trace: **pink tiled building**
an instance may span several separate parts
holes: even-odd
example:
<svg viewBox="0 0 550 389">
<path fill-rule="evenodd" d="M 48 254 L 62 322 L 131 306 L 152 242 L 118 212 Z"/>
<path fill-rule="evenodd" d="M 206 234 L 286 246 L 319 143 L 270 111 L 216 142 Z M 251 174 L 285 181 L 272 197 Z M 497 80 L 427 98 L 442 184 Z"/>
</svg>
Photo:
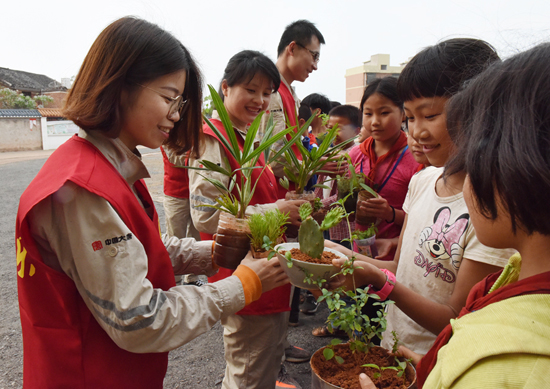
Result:
<svg viewBox="0 0 550 389">
<path fill-rule="evenodd" d="M 372 55 L 369 61 L 364 62 L 362 66 L 351 68 L 346 70 L 346 104 L 350 104 L 359 107 L 363 92 L 366 86 L 376 78 L 382 78 L 390 76 L 398 77 L 406 63 L 401 64 L 398 66 L 390 66 L 390 54 L 375 54 L 377 55 Z"/>
</svg>

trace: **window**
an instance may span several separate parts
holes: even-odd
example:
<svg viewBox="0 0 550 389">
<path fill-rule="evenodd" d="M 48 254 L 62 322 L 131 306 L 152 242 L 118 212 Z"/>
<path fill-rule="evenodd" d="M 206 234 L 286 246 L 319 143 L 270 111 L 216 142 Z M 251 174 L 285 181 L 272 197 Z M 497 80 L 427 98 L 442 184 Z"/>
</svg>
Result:
<svg viewBox="0 0 550 389">
<path fill-rule="evenodd" d="M 381 64 L 381 70 L 387 70 L 387 65 L 383 64 L 382 66 Z"/>
</svg>

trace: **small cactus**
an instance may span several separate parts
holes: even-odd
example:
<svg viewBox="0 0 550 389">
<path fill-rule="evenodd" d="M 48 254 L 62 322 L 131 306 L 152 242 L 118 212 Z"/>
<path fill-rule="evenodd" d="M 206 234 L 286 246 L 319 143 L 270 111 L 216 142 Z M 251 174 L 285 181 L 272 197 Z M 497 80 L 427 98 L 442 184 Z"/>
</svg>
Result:
<svg viewBox="0 0 550 389">
<path fill-rule="evenodd" d="M 344 209 L 340 206 L 332 208 L 327 214 L 321 225 L 321 226 L 311 217 L 312 207 L 310 203 L 305 203 L 300 207 L 299 211 L 302 222 L 298 234 L 298 240 L 300 244 L 300 251 L 307 254 L 313 258 L 321 258 L 324 248 L 324 242 L 323 231 L 333 227 L 339 223 L 345 215 Z"/>
</svg>

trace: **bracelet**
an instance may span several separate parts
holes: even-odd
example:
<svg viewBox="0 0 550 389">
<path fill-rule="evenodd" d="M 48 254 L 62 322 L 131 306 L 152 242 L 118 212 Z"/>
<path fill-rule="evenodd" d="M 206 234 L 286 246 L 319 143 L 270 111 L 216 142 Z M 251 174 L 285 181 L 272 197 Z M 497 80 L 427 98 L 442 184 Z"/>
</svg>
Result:
<svg viewBox="0 0 550 389">
<path fill-rule="evenodd" d="M 392 223 L 396 220 L 395 219 L 396 214 L 395 209 L 394 207 L 390 205 L 391 208 L 393 213 L 393 216 L 391 220 L 392 221 L 384 220 L 388 223 Z"/>
<path fill-rule="evenodd" d="M 378 291 L 375 290 L 371 284 L 369 290 L 370 291 L 378 296 L 379 296 L 380 300 L 386 300 L 392 291 L 394 287 L 396 282 L 396 278 L 394 274 L 390 271 L 386 269 L 380 269 L 385 275 L 386 273 L 386 282 L 382 288 Z"/>
</svg>

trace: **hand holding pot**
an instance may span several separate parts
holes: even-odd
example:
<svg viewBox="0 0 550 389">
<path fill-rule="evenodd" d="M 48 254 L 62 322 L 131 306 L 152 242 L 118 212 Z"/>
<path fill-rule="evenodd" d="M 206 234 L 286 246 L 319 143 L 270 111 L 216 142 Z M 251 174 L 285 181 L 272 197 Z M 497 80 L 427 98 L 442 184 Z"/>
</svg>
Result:
<svg viewBox="0 0 550 389">
<path fill-rule="evenodd" d="M 359 260 L 355 260 L 354 265 L 354 273 L 345 277 L 345 281 L 341 282 L 341 284 L 345 284 L 348 289 L 352 290 L 356 287 L 367 285 L 372 285 L 375 289 L 379 290 L 386 284 L 386 275 L 377 267 L 367 262 Z M 341 258 L 335 258 L 332 262 L 334 266 L 341 267 L 346 262 Z M 353 281 L 353 277 L 355 277 L 355 282 Z M 338 280 L 334 281 L 338 283 Z M 332 284 L 330 284 L 331 288 Z"/>
<path fill-rule="evenodd" d="M 301 223 L 299 212 L 299 207 L 308 200 L 287 200 L 281 199 L 276 201 L 275 205 L 276 204 L 278 208 L 282 213 L 289 214 L 289 222 L 294 225 L 299 226 Z"/>
<path fill-rule="evenodd" d="M 414 366 L 416 366 L 420 361 L 424 355 L 419 354 L 414 352 L 406 347 L 401 345 L 400 347 L 399 345 L 396 355 L 401 356 L 407 359 L 411 359 Z"/>
<path fill-rule="evenodd" d="M 253 258 L 252 253 L 248 251 L 248 253 L 241 263 L 242 264 L 248 267 L 256 273 L 262 284 L 262 293 L 266 292 L 275 288 L 289 283 L 289 279 L 277 260 L 275 259 L 268 260 L 265 258 L 257 259 Z"/>
<path fill-rule="evenodd" d="M 348 169 L 348 165 L 347 163 L 343 163 L 340 161 L 336 161 L 332 162 L 328 162 L 323 166 L 322 170 L 328 171 L 332 173 L 322 173 L 330 177 L 334 177 L 334 176 L 338 175 L 342 176 L 347 175 Z"/>
<path fill-rule="evenodd" d="M 397 247 L 399 238 L 397 236 L 396 238 L 386 239 L 376 239 L 375 244 L 378 255 L 374 258 L 376 259 L 380 259 L 386 257 L 393 250 Z"/>
<path fill-rule="evenodd" d="M 388 202 L 382 196 L 377 198 L 373 198 L 366 201 L 358 201 L 357 206 L 365 215 L 375 217 L 380 219 L 389 221 L 394 219 L 394 212 Z"/>
</svg>

